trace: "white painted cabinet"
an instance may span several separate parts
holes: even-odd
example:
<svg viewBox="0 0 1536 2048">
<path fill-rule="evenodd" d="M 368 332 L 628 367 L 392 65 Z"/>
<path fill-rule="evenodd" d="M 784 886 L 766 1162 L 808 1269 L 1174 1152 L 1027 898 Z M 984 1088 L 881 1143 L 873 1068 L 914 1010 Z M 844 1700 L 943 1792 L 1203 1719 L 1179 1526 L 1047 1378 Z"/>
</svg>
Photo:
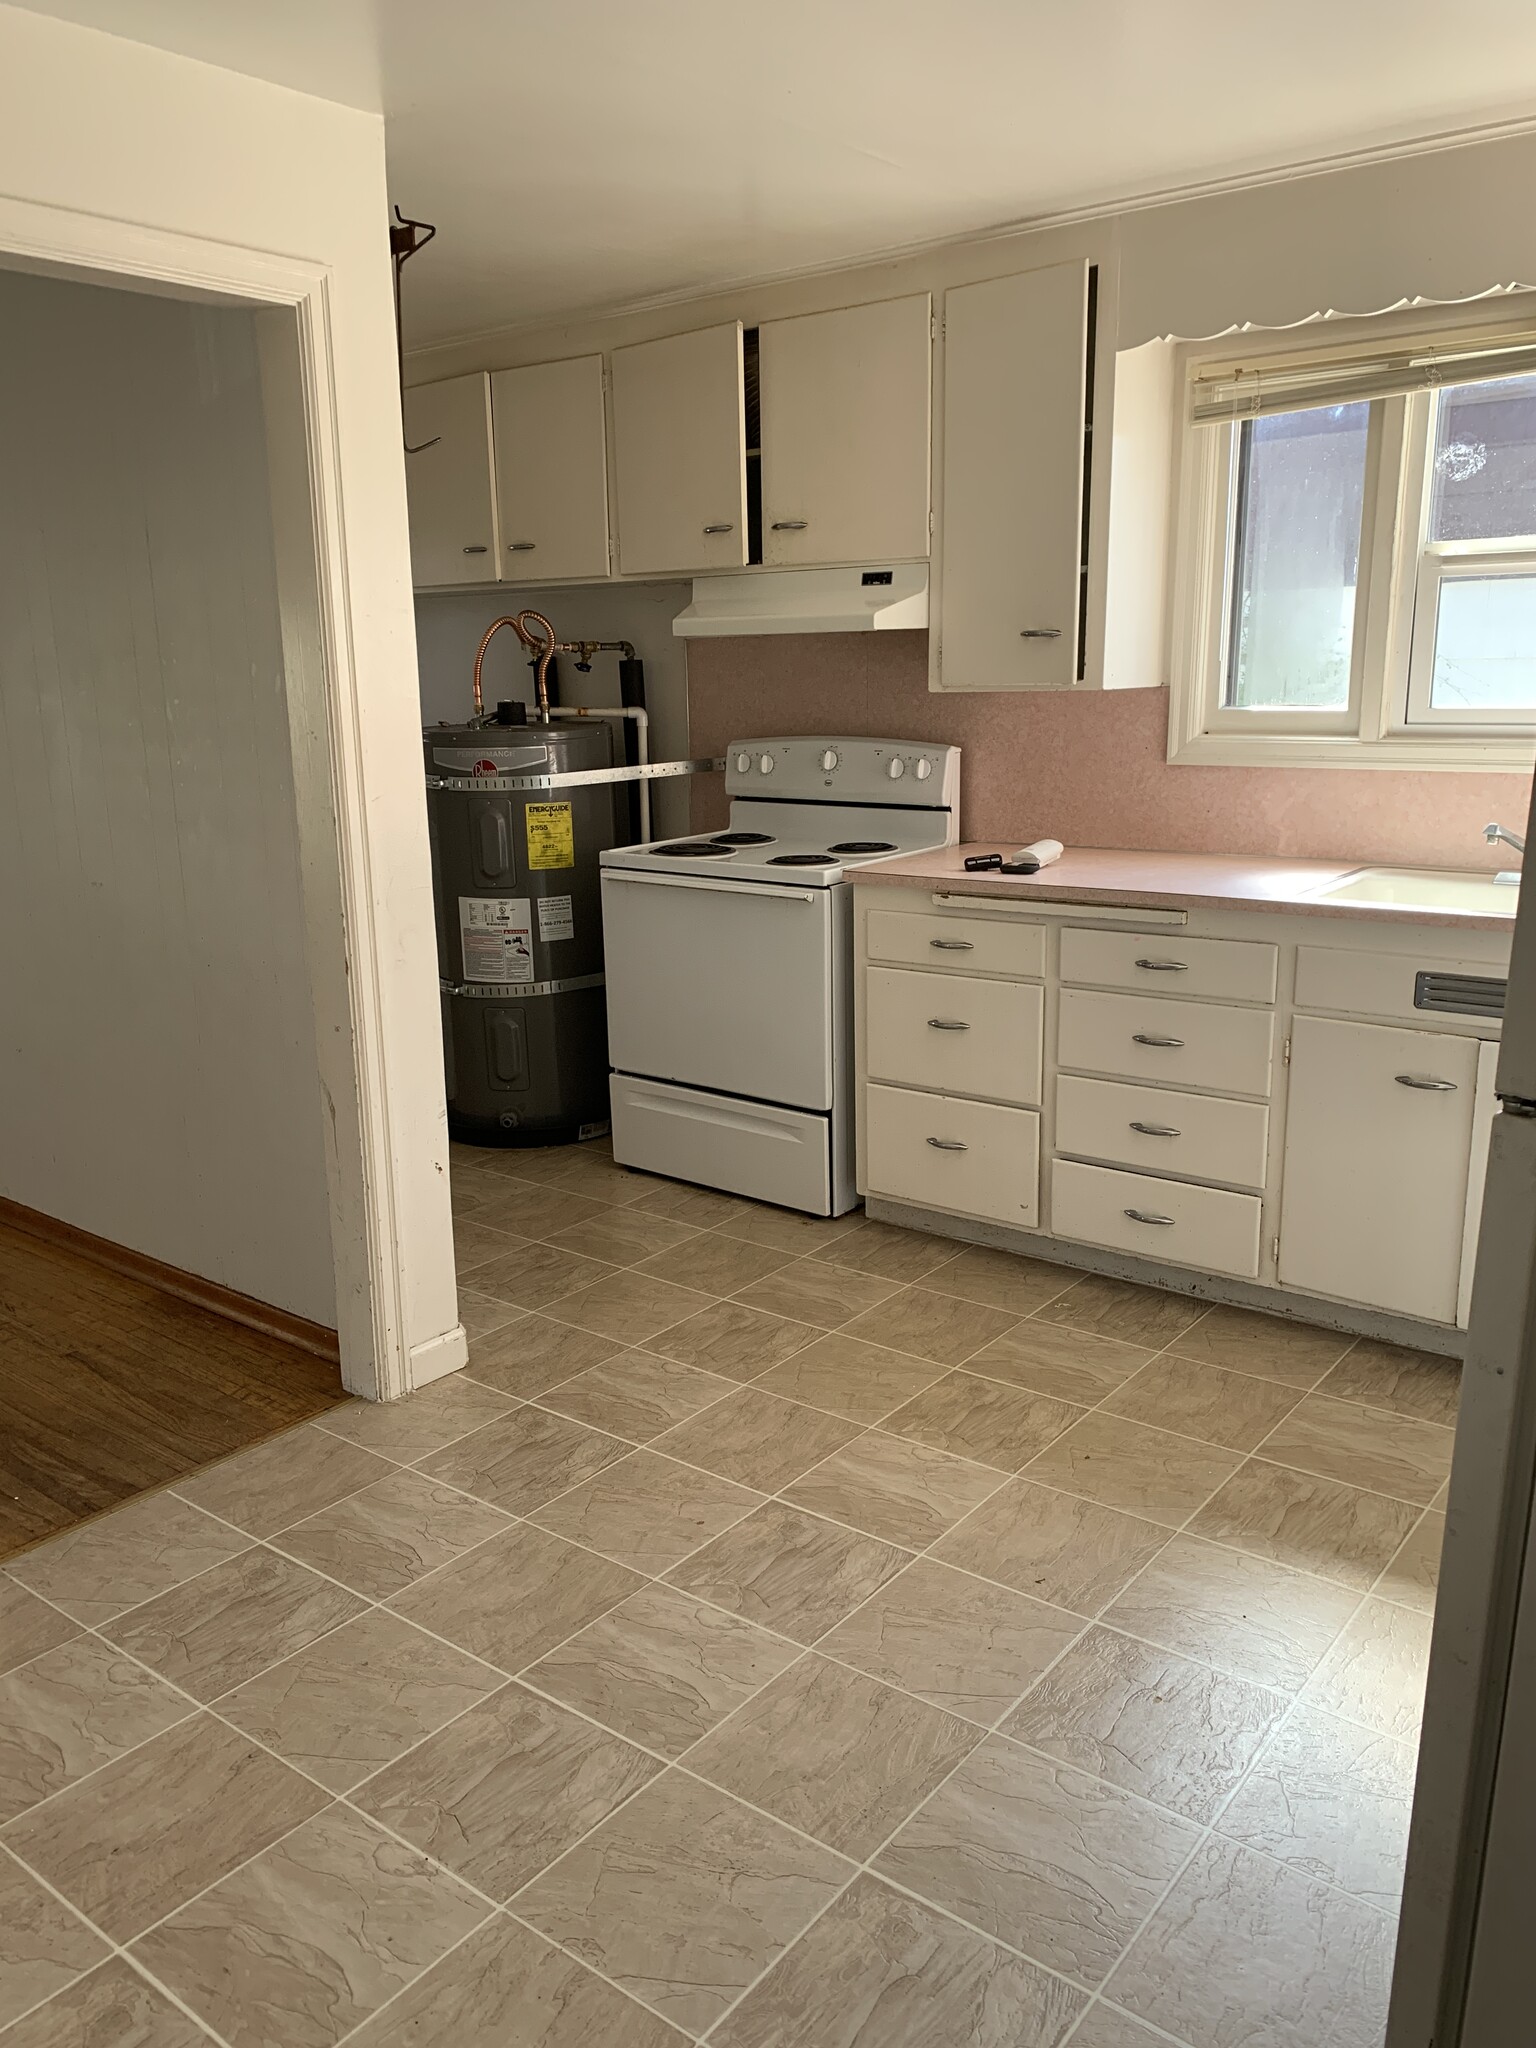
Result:
<svg viewBox="0 0 1536 2048">
<path fill-rule="evenodd" d="M 1283 1285 L 1441 1323 L 1456 1321 L 1478 1072 L 1477 1039 L 1301 1015 L 1294 1020 L 1278 1273 Z"/>
<path fill-rule="evenodd" d="M 503 580 L 598 579 L 609 573 L 607 467 L 602 358 L 598 354 L 495 372 L 490 379 L 495 474 L 501 541 L 499 573 Z"/>
<path fill-rule="evenodd" d="M 411 388 L 403 395 L 406 445 L 417 451 L 406 456 L 413 581 L 418 589 L 494 581 L 500 568 L 492 447 L 490 380 L 485 372 Z"/>
<path fill-rule="evenodd" d="M 929 492 L 931 299 L 925 294 L 763 324 L 759 330 L 764 565 L 800 566 L 926 557 L 929 551 Z"/>
<path fill-rule="evenodd" d="M 617 349 L 611 355 L 618 566 L 624 574 L 687 574 L 745 566 L 748 547 L 742 325 L 735 322 Z"/>
<path fill-rule="evenodd" d="M 1090 269 L 1084 260 L 951 289 L 945 294 L 942 487 L 939 505 L 939 624 L 931 652 L 931 682 L 941 690 L 980 691 L 1072 687 L 1079 678 L 1086 388 Z"/>
</svg>

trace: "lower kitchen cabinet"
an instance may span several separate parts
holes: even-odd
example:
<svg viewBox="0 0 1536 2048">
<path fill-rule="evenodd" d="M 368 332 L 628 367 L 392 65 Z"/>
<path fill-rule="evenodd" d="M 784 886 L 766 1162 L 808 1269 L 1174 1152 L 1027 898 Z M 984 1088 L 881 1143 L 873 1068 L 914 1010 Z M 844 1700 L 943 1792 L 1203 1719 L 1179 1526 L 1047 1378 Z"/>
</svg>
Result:
<svg viewBox="0 0 1536 2048">
<path fill-rule="evenodd" d="M 1478 1040 L 1302 1015 L 1293 1026 L 1278 1275 L 1283 1285 L 1445 1324 L 1456 1320 L 1477 1086 Z"/>
<path fill-rule="evenodd" d="M 913 1210 L 1015 1231 L 1014 1249 L 1120 1273 L 1137 1268 L 1170 1286 L 1201 1273 L 1232 1284 L 1226 1298 L 1274 1310 L 1326 1301 L 1358 1312 L 1357 1327 L 1413 1340 L 1413 1327 L 1464 1328 L 1491 1120 L 1498 1023 L 1485 998 L 1508 971 L 1506 932 L 1315 920 L 1303 914 L 1191 909 L 1182 926 L 1029 898 L 920 895 L 872 875 L 855 886 L 860 1190 L 888 1221 Z M 1465 980 L 1478 1004 L 1463 1017 L 1441 1004 Z M 1011 1242 L 994 1227 L 974 1233 L 984 1243 Z"/>
</svg>

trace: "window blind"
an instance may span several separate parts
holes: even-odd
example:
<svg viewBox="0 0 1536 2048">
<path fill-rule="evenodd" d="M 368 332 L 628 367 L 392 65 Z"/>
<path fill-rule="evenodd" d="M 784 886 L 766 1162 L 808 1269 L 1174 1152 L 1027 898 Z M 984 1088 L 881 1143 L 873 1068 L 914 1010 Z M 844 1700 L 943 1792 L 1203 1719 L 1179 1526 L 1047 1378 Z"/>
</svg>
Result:
<svg viewBox="0 0 1536 2048">
<path fill-rule="evenodd" d="M 1196 365 L 1189 383 L 1189 416 L 1193 424 L 1232 422 L 1280 412 L 1338 406 L 1476 381 L 1536 374 L 1536 333 L 1525 331 L 1477 339 L 1420 340 L 1346 356 L 1238 361 Z"/>
</svg>

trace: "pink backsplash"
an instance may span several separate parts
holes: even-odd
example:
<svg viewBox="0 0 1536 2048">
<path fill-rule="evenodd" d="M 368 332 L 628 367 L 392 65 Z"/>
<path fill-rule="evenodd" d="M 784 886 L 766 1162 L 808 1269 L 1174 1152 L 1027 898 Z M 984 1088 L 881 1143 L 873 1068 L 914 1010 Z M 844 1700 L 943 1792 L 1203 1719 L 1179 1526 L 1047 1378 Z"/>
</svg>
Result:
<svg viewBox="0 0 1536 2048">
<path fill-rule="evenodd" d="M 927 692 L 927 634 L 894 632 L 866 635 L 803 635 L 692 640 L 687 647 L 691 752 L 718 755 L 734 737 L 849 733 L 954 743 L 962 747 L 962 837 L 976 842 L 1057 837 L 1070 846 L 1254 854 L 1474 868 L 1507 866 L 1510 856 L 1485 849 L 1481 828 L 1492 818 L 1523 832 L 1532 789 L 1527 775 L 1172 766 L 1165 760 L 1168 695 L 1162 688 L 1105 693 L 938 696 Z M 694 783 L 693 828 L 714 829 L 724 822 L 726 803 L 718 777 Z"/>
</svg>

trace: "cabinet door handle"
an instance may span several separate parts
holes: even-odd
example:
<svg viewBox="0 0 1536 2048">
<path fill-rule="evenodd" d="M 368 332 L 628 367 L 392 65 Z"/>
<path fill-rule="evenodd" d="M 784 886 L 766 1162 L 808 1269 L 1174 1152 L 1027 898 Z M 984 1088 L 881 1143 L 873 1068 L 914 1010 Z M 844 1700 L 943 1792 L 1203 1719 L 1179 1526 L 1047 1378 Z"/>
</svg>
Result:
<svg viewBox="0 0 1536 2048">
<path fill-rule="evenodd" d="M 974 949 L 974 942 L 951 939 L 934 938 L 929 941 L 930 947 L 937 950 L 970 951 Z"/>
<path fill-rule="evenodd" d="M 1185 1041 L 1178 1037 L 1140 1032 L 1132 1033 L 1132 1042 L 1143 1046 L 1166 1049 L 1178 1049 L 1184 1047 Z"/>
<path fill-rule="evenodd" d="M 772 522 L 770 530 L 775 531 L 799 531 L 807 529 L 809 522 L 802 519 L 796 520 L 780 520 Z"/>
<path fill-rule="evenodd" d="M 481 544 L 464 546 L 462 552 L 468 555 L 482 555 L 488 552 L 488 546 Z"/>
<path fill-rule="evenodd" d="M 968 1150 L 968 1145 L 961 1141 L 930 1136 L 925 1142 L 932 1148 L 953 1152 L 963 1152 Z"/>
<path fill-rule="evenodd" d="M 1398 1084 L 1412 1089 L 1429 1092 L 1456 1092 L 1458 1084 L 1444 1079 L 1407 1074 L 1399 1074 L 1394 1077 Z"/>
<path fill-rule="evenodd" d="M 1154 1212 L 1143 1211 L 1135 1208 L 1125 1208 L 1123 1214 L 1129 1219 L 1142 1224 L 1160 1227 L 1174 1227 L 1175 1218 Z"/>
<path fill-rule="evenodd" d="M 1142 957 L 1135 960 L 1134 964 L 1138 969 L 1159 972 L 1179 972 L 1188 971 L 1188 963 L 1175 960 Z"/>
<path fill-rule="evenodd" d="M 1019 638 L 1029 640 L 1052 640 L 1061 637 L 1061 628 L 1032 628 L 1021 630 Z"/>
<path fill-rule="evenodd" d="M 1128 1129 L 1141 1134 L 1171 1139 L 1181 1136 L 1179 1128 L 1136 1120 L 1129 1122 Z"/>
<path fill-rule="evenodd" d="M 702 530 L 705 535 L 713 535 L 728 534 L 734 530 L 733 522 L 719 522 L 704 525 Z"/>
<path fill-rule="evenodd" d="M 944 1031 L 964 1032 L 972 1028 L 967 1021 L 939 1018 L 930 1018 L 928 1022 L 929 1028 Z"/>
<path fill-rule="evenodd" d="M 509 552 L 516 552 L 533 551 L 537 543 L 526 541 L 515 541 L 507 544 Z"/>
</svg>

